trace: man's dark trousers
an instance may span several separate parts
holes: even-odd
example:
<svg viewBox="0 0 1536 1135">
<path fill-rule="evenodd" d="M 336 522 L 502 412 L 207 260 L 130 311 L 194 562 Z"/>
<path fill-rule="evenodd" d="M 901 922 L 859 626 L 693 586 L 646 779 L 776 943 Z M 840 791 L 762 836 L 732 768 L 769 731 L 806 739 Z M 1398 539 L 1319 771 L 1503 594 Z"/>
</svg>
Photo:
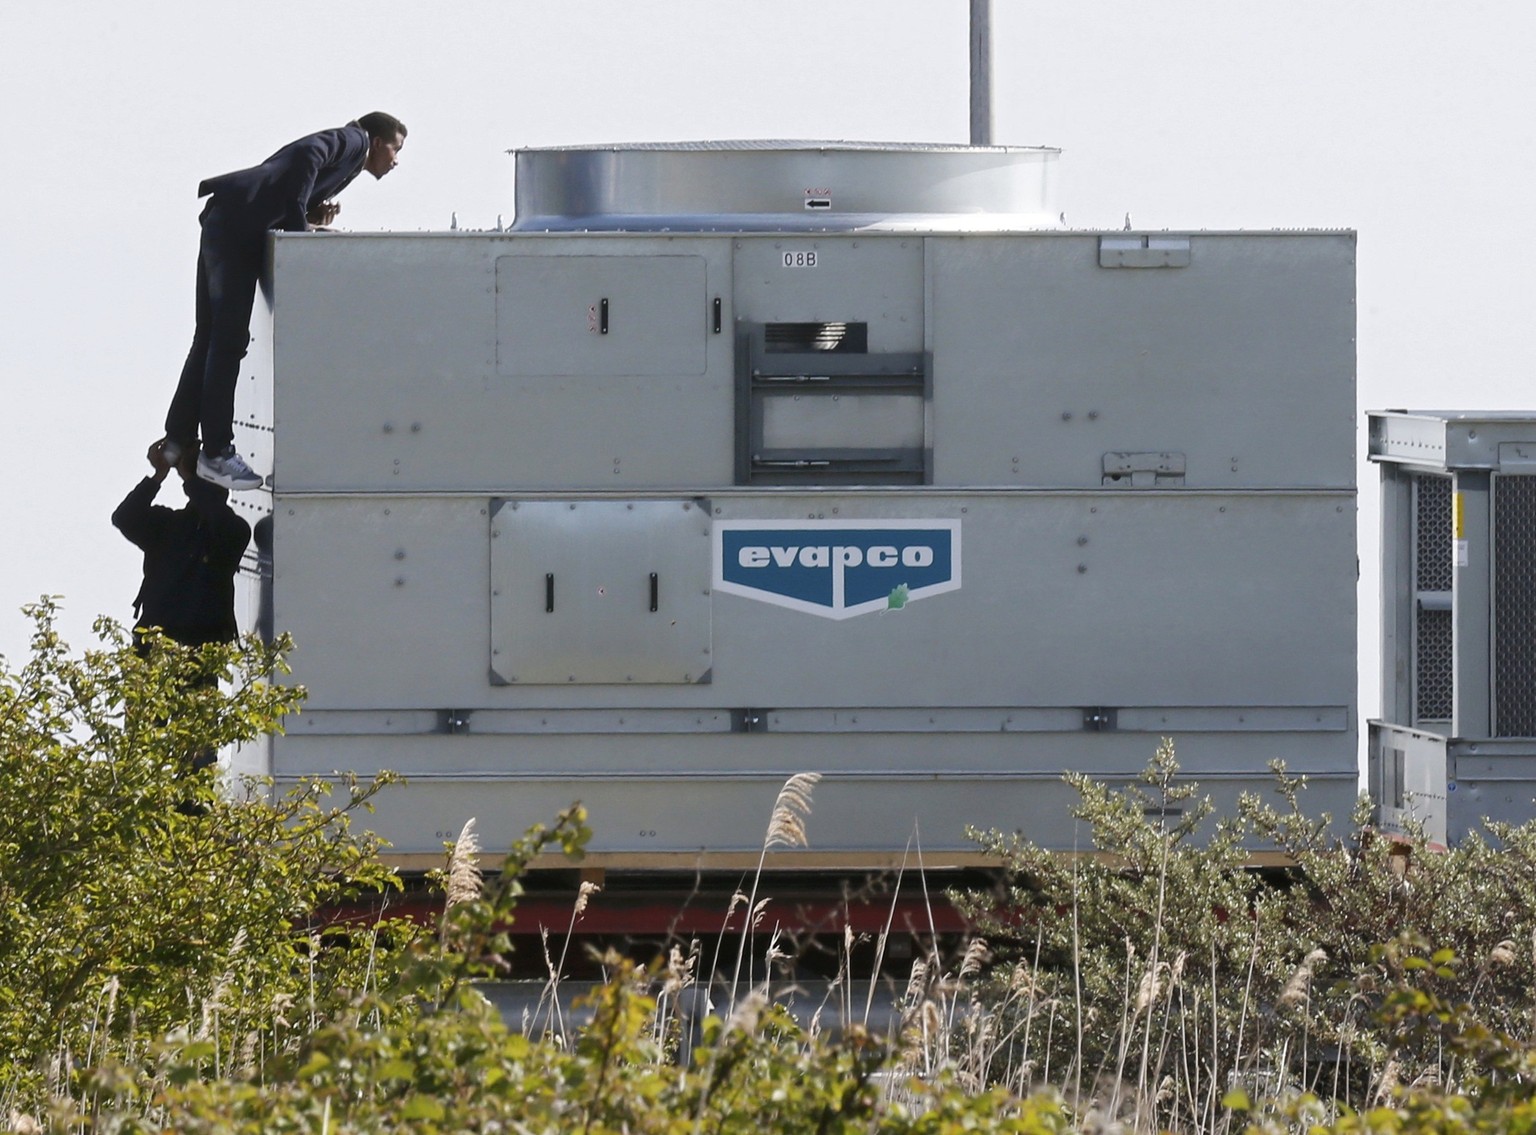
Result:
<svg viewBox="0 0 1536 1135">
<path fill-rule="evenodd" d="M 233 406 L 240 365 L 249 345 L 251 315 L 265 257 L 265 227 L 253 230 L 221 206 L 217 195 L 211 199 L 200 217 L 202 230 L 197 271 L 195 335 L 164 425 L 167 437 L 189 449 L 201 431 L 203 451 L 217 455 L 232 444 Z"/>
</svg>

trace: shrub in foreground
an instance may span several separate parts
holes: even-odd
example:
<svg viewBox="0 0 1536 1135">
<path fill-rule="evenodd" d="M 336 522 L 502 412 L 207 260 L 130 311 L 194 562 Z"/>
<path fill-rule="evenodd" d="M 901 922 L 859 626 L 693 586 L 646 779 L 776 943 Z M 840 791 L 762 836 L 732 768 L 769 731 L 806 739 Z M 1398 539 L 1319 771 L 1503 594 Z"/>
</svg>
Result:
<svg viewBox="0 0 1536 1135">
<path fill-rule="evenodd" d="M 991 1067 L 1006 1069 L 1017 1092 L 1039 1082 L 1059 1085 L 1079 1106 L 1172 1129 L 1213 1130 L 1233 1123 L 1223 1103 L 1235 1091 L 1258 1101 L 1311 1097 L 1357 1115 L 1395 1100 L 1399 1088 L 1429 1085 L 1476 1100 L 1487 1086 L 1486 1049 L 1457 1049 L 1442 1032 L 1406 1029 L 1390 998 L 1433 995 L 1456 1007 L 1456 1032 L 1498 1035 L 1520 1053 L 1532 1044 L 1536 1001 L 1536 827 L 1494 826 L 1447 852 L 1430 851 L 1421 837 L 1398 842 L 1373 837 L 1363 805 L 1347 828 L 1302 811 L 1304 781 L 1277 767 L 1274 797 L 1244 796 L 1237 816 L 1210 824 L 1211 802 L 1179 774 L 1172 745 L 1165 740 L 1136 788 L 1118 792 L 1082 776 L 1068 776 L 1081 796 L 1076 810 L 1096 853 L 1074 857 L 1048 853 L 1013 834 L 978 833 L 1007 865 L 1006 886 L 997 894 L 961 896 L 961 902 L 1012 968 L 996 975 L 988 1006 Z M 1281 850 L 1291 867 L 1265 877 L 1244 867 L 1255 846 Z M 1410 964 L 1400 941 L 1431 943 L 1457 966 Z"/>
<path fill-rule="evenodd" d="M 192 760 L 207 746 L 239 745 L 272 730 L 300 702 L 302 691 L 277 685 L 285 642 L 269 647 L 254 639 L 190 650 L 159 639 L 141 656 L 122 628 L 106 619 L 97 624 L 100 647 L 74 658 L 55 630 L 56 607 L 47 600 L 28 609 L 34 623 L 31 658 L 18 669 L 0 667 L 0 915 L 0 1108 L 34 1099 L 47 1086 L 68 1090 L 79 1068 L 110 1059 L 138 1060 L 144 1040 L 178 1031 L 228 1050 L 274 1051 L 305 1023 L 311 988 L 346 980 L 345 968 L 364 959 L 319 947 L 323 934 L 307 925 L 315 909 L 359 891 L 388 885 L 391 878 L 377 863 L 375 840 L 351 834 L 349 820 L 387 780 L 304 783 L 277 800 L 257 784 L 251 799 L 236 801 L 218 789 L 211 770 L 192 772 Z"/>
</svg>

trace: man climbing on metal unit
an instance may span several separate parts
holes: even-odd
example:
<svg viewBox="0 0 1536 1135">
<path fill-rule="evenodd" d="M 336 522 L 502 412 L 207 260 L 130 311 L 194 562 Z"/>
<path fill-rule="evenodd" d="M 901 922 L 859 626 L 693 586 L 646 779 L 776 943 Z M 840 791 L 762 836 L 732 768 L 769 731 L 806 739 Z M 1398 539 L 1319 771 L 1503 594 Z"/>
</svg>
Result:
<svg viewBox="0 0 1536 1135">
<path fill-rule="evenodd" d="M 280 149 L 260 165 L 208 179 L 199 186 L 199 196 L 211 196 L 200 217 L 202 231 L 197 271 L 196 328 L 193 341 L 166 419 L 165 457 L 173 466 L 182 452 L 192 452 L 202 437 L 195 475 L 228 490 L 256 489 L 262 482 L 233 447 L 233 406 L 239 366 L 248 346 L 250 318 L 265 253 L 265 236 L 268 230 L 301 231 L 326 228 L 335 218 L 340 208 L 333 198 L 364 170 L 380 179 L 396 166 L 407 131 L 398 118 L 374 111 L 345 126 L 308 135 Z"/>
</svg>

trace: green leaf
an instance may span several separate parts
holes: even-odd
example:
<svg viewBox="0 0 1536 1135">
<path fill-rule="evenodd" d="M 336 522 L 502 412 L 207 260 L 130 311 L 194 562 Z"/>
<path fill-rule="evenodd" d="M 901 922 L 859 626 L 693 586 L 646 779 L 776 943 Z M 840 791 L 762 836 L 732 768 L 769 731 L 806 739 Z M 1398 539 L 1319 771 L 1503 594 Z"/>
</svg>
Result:
<svg viewBox="0 0 1536 1135">
<path fill-rule="evenodd" d="M 445 1110 L 441 1102 L 432 1096 L 422 1095 L 415 1095 L 409 1099 L 401 1113 L 402 1118 L 408 1120 L 423 1120 L 436 1121 L 444 1118 Z"/>
</svg>

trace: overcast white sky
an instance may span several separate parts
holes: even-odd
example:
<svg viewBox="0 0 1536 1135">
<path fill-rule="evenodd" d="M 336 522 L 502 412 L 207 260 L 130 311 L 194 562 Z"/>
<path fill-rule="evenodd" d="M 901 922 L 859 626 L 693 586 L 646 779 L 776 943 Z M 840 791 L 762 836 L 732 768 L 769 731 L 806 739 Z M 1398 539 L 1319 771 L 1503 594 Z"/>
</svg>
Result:
<svg viewBox="0 0 1536 1135">
<path fill-rule="evenodd" d="M 511 147 L 568 143 L 769 137 L 958 142 L 967 140 L 967 0 L 500 0 L 496 2 L 133 0 L 0 0 L 0 219 L 0 652 L 16 663 L 27 651 L 21 605 L 46 592 L 64 596 L 67 635 L 81 647 L 98 612 L 127 618 L 138 581 L 138 555 L 109 525 L 110 510 L 142 473 L 191 334 L 199 179 L 256 162 L 290 139 L 379 108 L 401 116 L 412 131 L 399 169 L 381 183 L 362 178 L 344 194 L 341 228 L 444 229 L 452 212 L 472 228 L 513 216 Z M 1529 262 L 1536 163 L 1530 122 L 1536 96 L 1536 3 L 1504 0 L 994 0 L 996 142 L 1061 146 L 1060 204 L 1072 226 L 1193 228 L 1351 227 L 1359 231 L 1359 405 L 1536 410 Z M 1376 471 L 1361 463 L 1362 717 L 1376 713 Z"/>
</svg>

